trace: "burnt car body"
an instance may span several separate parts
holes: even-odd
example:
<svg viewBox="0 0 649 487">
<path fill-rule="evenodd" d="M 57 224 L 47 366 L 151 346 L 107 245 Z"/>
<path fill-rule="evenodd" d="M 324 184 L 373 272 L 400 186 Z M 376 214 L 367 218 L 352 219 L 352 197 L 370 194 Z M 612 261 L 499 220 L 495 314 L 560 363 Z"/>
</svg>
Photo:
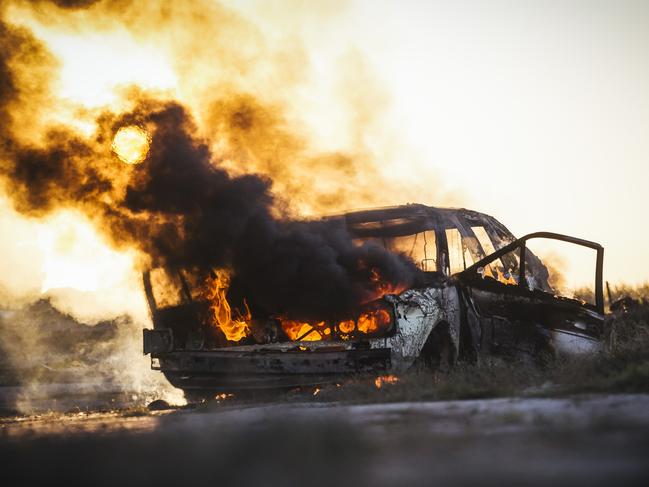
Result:
<svg viewBox="0 0 649 487">
<path fill-rule="evenodd" d="M 426 278 L 423 285 L 395 294 L 387 294 L 369 306 L 389 317 L 379 332 L 360 333 L 360 317 L 351 330 L 342 334 L 340 325 L 310 333 L 289 338 L 274 335 L 255 342 L 253 338 L 224 346 L 206 338 L 206 329 L 199 317 L 204 303 L 193 295 L 186 278 L 180 276 L 180 301 L 171 305 L 160 304 L 150 272 L 144 274 L 144 288 L 151 311 L 153 330 L 144 330 L 144 352 L 152 355 L 152 368 L 162 371 L 172 384 L 187 391 L 230 391 L 238 389 L 314 385 L 337 381 L 354 374 L 386 374 L 403 372 L 414 364 L 450 365 L 458 359 L 478 361 L 485 355 L 532 359 L 554 354 L 557 346 L 576 343 L 596 349 L 602 332 L 604 313 L 602 283 L 603 249 L 598 243 L 548 232 L 533 233 L 517 239 L 494 217 L 465 209 L 438 208 L 421 205 L 407 205 L 397 207 L 358 211 L 328 218 L 341 219 L 358 242 L 372 240 L 396 252 L 404 253 L 417 263 Z M 550 285 L 548 268 L 528 247 L 528 242 L 539 239 L 557 240 L 596 252 L 593 303 L 560 296 Z"/>
</svg>

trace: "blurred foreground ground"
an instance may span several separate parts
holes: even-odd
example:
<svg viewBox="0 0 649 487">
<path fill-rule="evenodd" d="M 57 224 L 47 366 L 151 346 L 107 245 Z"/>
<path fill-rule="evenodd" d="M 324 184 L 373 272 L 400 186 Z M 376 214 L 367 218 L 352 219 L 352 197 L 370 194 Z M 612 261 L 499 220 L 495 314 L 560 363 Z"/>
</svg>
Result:
<svg viewBox="0 0 649 487">
<path fill-rule="evenodd" d="M 194 406 L 152 412 L 143 406 L 150 400 L 142 389 L 156 397 L 157 389 L 137 388 L 120 373 L 139 352 L 116 362 L 124 347 L 117 328 L 109 323 L 95 329 L 69 320 L 43 301 L 0 319 L 0 410 L 0 485 L 82 485 L 91 487 L 141 485 L 213 486 L 222 485 L 340 486 L 435 485 L 649 485 L 649 301 L 644 300 L 610 320 L 604 352 L 563 358 L 542 365 L 486 359 L 478 365 L 458 363 L 448 374 L 414 370 L 379 388 L 373 378 L 357 379 L 316 389 L 292 391 L 281 395 L 227 397 Z M 33 342 L 44 352 L 33 353 Z"/>
<path fill-rule="evenodd" d="M 397 402 L 385 404 L 346 404 L 316 401 L 262 404 L 238 403 L 234 400 L 215 401 L 190 408 L 156 412 L 138 409 L 110 412 L 48 413 L 40 416 L 6 417 L 0 421 L 1 480 L 22 484 L 89 485 L 261 485 L 493 485 L 520 483 L 527 485 L 649 485 L 649 395 L 645 394 L 621 395 L 585 395 L 557 398 L 506 398 L 454 401 Z"/>
</svg>

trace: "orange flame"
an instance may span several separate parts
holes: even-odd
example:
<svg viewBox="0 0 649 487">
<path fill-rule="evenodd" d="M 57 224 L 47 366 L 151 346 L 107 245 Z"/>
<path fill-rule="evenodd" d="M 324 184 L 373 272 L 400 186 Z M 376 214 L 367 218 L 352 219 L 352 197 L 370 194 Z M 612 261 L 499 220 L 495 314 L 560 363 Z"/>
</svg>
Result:
<svg viewBox="0 0 649 487">
<path fill-rule="evenodd" d="M 504 284 L 511 285 L 516 285 L 518 284 L 511 271 L 507 274 L 503 273 L 503 272 L 499 266 L 495 266 L 496 272 L 495 276 L 489 265 L 486 265 L 483 270 L 483 277 L 488 277 L 496 280 Z"/>
<path fill-rule="evenodd" d="M 222 393 L 215 396 L 215 400 L 218 402 L 220 402 L 230 398 L 234 396 L 234 394 L 230 393 Z"/>
<path fill-rule="evenodd" d="M 224 271 L 217 271 L 205 280 L 205 289 L 203 296 L 209 304 L 211 319 L 212 323 L 222 331 L 228 341 L 238 342 L 251 334 L 251 326 L 252 316 L 246 300 L 244 313 L 234 310 L 234 315 L 226 296 L 229 287 L 230 279 L 229 274 Z M 338 322 L 334 330 L 338 330 L 340 338 L 347 341 L 354 332 L 372 334 L 389 327 L 391 320 L 391 314 L 386 309 L 374 309 L 360 315 L 357 320 L 345 320 Z M 285 319 L 280 319 L 281 327 L 290 341 L 320 341 L 332 338 L 332 328 L 324 321 L 316 322 L 307 322 Z M 372 270 L 372 280 L 379 283 L 379 288 L 386 292 L 393 292 L 399 288 L 381 281 L 378 272 Z"/>
<path fill-rule="evenodd" d="M 330 333 L 330 330 L 326 329 L 322 330 L 325 325 L 324 321 L 318 323 L 314 325 L 308 324 L 310 323 L 290 320 L 282 320 L 281 325 L 284 331 L 291 341 L 318 341 L 323 339 L 323 335 Z"/>
<path fill-rule="evenodd" d="M 377 376 L 374 382 L 377 389 L 382 388 L 383 384 L 393 384 L 397 383 L 399 380 L 398 376 L 392 375 L 385 375 L 383 376 Z"/>
<path fill-rule="evenodd" d="M 361 314 L 357 320 L 345 320 L 338 322 L 336 327 L 343 340 L 349 339 L 349 336 L 356 331 L 367 334 L 375 333 L 383 329 L 387 329 L 391 322 L 391 315 L 386 309 L 376 309 Z M 281 320 L 281 324 L 282 328 L 291 341 L 317 341 L 327 339 L 331 337 L 331 328 L 323 321 L 316 324 L 305 322 L 290 320 Z"/>
<path fill-rule="evenodd" d="M 512 273 L 504 274 L 500 268 L 498 266 L 497 271 L 497 280 L 505 284 L 510 285 L 516 285 L 518 284 L 516 280 L 512 277 Z"/>
<path fill-rule="evenodd" d="M 249 323 L 252 318 L 250 310 L 244 299 L 245 311 L 242 315 L 237 309 L 236 311 L 236 317 L 232 318 L 232 311 L 230 305 L 227 300 L 226 295 L 229 285 L 229 275 L 225 272 L 217 270 L 214 276 L 209 276 L 205 282 L 206 288 L 205 297 L 209 303 L 212 321 L 224 334 L 228 341 L 239 341 L 250 334 L 250 330 Z"/>
<path fill-rule="evenodd" d="M 374 333 L 378 331 L 382 328 L 386 328 L 390 325 L 391 317 L 388 311 L 384 309 L 378 309 L 362 314 L 358 319 L 357 325 L 358 331 L 365 333 Z"/>
<path fill-rule="evenodd" d="M 344 321 L 341 321 L 338 325 L 338 329 L 341 333 L 348 334 L 353 332 L 356 326 L 355 322 L 352 320 L 348 320 Z"/>
<path fill-rule="evenodd" d="M 372 301 L 381 297 L 387 294 L 399 294 L 406 290 L 408 286 L 404 284 L 396 283 L 392 283 L 384 280 L 380 274 L 379 270 L 375 268 L 370 268 L 370 280 L 374 283 L 375 293 L 366 302 Z"/>
</svg>

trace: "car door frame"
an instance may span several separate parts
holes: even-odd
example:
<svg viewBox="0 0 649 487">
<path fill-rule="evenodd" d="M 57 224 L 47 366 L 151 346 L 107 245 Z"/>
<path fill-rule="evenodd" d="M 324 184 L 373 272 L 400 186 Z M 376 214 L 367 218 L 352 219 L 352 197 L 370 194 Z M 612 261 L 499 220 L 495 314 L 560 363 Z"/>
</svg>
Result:
<svg viewBox="0 0 649 487">
<path fill-rule="evenodd" d="M 589 326 L 584 330 L 574 327 L 582 322 L 603 322 L 604 310 L 603 285 L 603 247 L 598 243 L 570 236 L 549 232 L 535 232 L 520 238 L 481 259 L 463 271 L 455 274 L 454 278 L 472 295 L 472 289 L 494 293 L 502 292 L 505 297 L 517 298 L 529 301 L 531 308 L 533 301 L 539 310 L 544 310 L 548 315 L 557 314 L 575 319 L 566 319 L 567 325 L 562 322 L 549 324 L 550 320 L 540 318 L 539 322 L 544 328 L 569 334 L 597 339 L 601 331 L 598 326 Z M 526 278 L 527 252 L 527 240 L 541 238 L 562 241 L 596 250 L 595 282 L 595 304 L 584 303 L 568 298 L 555 296 L 545 291 L 530 289 Z M 516 285 L 507 285 L 503 284 L 499 287 L 491 280 L 477 281 L 478 269 L 487 266 L 503 256 L 514 251 L 519 251 L 518 281 Z"/>
</svg>

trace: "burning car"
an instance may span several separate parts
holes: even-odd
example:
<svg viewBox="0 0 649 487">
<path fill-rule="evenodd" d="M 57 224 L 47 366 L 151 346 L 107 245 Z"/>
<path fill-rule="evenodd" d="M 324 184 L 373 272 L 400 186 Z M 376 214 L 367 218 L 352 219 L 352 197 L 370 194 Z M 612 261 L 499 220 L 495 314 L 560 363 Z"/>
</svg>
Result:
<svg viewBox="0 0 649 487">
<path fill-rule="evenodd" d="M 356 316 L 305 322 L 282 316 L 255 316 L 245 299 L 236 310 L 230 303 L 228 293 L 230 276 L 223 270 L 152 270 L 143 274 L 143 283 L 153 322 L 153 329 L 144 329 L 144 353 L 151 354 L 152 368 L 163 372 L 172 384 L 190 393 L 230 391 L 237 389 L 316 385 L 337 381 L 354 374 L 397 374 L 418 363 L 448 368 L 458 359 L 477 361 L 488 354 L 535 360 L 554 353 L 559 347 L 580 350 L 598 347 L 604 320 L 604 306 L 602 285 L 603 247 L 597 243 L 549 232 L 537 232 L 518 239 L 492 216 L 465 209 L 439 208 L 412 204 L 404 206 L 358 211 L 327 218 L 341 221 L 359 246 L 369 241 L 412 259 L 421 270 L 422 281 L 407 290 L 385 283 L 381 298 L 360 305 Z M 590 300 L 562 293 L 552 278 L 550 269 L 530 248 L 530 242 L 555 241 L 594 253 L 594 285 Z"/>
</svg>

